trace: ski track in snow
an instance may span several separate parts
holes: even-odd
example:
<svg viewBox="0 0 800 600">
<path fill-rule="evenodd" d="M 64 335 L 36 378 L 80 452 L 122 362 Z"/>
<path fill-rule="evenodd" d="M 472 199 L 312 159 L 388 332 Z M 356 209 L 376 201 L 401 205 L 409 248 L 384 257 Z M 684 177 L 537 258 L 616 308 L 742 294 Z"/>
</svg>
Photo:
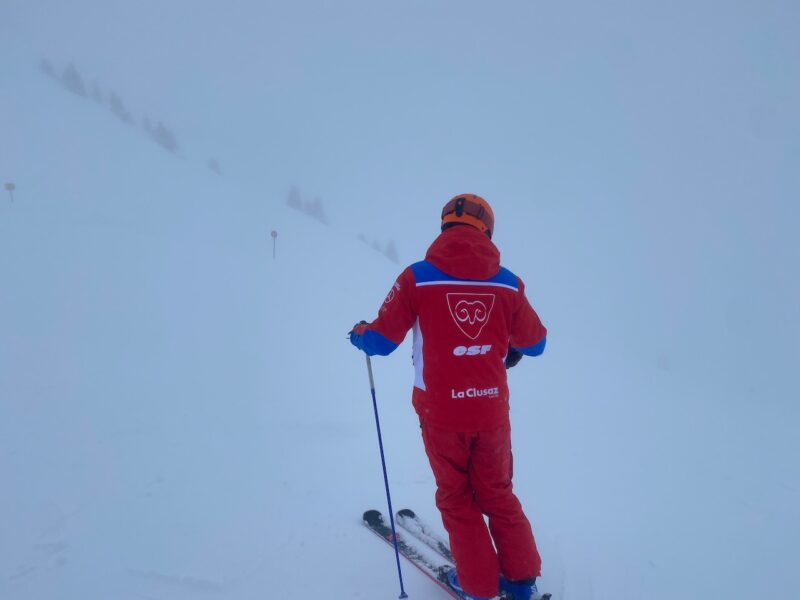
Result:
<svg viewBox="0 0 800 600">
<path fill-rule="evenodd" d="M 187 589 L 194 592 L 208 592 L 221 593 L 226 589 L 223 583 L 206 580 L 200 578 L 155 572 L 150 572 L 140 571 L 133 569 L 128 569 L 127 574 L 134 578 Z"/>
</svg>

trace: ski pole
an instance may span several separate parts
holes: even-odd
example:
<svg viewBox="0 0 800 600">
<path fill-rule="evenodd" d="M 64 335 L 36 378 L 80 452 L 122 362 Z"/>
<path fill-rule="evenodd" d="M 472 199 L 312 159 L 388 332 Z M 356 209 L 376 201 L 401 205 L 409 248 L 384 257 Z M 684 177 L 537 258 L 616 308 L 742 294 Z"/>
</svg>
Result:
<svg viewBox="0 0 800 600">
<path fill-rule="evenodd" d="M 380 452 L 389 514 L 398 572 L 401 593 L 399 599 L 409 598 L 404 589 L 400 559 L 395 527 L 394 516 L 392 505 L 384 451 L 378 412 L 375 388 L 370 356 L 366 354 L 366 359 L 376 424 Z"/>
</svg>

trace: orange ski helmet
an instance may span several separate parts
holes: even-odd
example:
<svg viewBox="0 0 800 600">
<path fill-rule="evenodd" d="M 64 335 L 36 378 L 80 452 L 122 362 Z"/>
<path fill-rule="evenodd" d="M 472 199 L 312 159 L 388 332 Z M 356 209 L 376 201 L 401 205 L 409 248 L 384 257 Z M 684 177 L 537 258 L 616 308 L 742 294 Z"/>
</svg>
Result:
<svg viewBox="0 0 800 600">
<path fill-rule="evenodd" d="M 494 230 L 494 217 L 492 209 L 486 200 L 474 194 L 462 194 L 454 197 L 445 205 L 442 211 L 442 226 L 443 230 L 448 224 L 462 223 L 470 225 L 485 233 L 491 238 Z"/>
</svg>

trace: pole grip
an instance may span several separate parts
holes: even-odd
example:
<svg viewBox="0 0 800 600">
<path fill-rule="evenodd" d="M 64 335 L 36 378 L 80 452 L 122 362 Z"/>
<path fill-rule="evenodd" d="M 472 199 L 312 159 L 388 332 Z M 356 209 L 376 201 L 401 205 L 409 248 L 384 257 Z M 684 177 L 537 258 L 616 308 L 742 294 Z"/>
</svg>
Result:
<svg viewBox="0 0 800 600">
<path fill-rule="evenodd" d="M 371 391 L 375 391 L 373 372 L 371 364 L 371 357 L 368 355 L 366 355 L 367 369 L 368 367 L 369 382 Z"/>
</svg>

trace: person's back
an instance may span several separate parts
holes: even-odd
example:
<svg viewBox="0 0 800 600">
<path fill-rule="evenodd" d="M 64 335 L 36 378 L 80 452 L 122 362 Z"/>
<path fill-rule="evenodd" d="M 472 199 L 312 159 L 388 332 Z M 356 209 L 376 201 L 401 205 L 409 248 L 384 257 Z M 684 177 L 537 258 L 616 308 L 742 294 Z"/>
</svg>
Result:
<svg viewBox="0 0 800 600">
<path fill-rule="evenodd" d="M 436 498 L 457 564 L 458 576 L 453 575 L 452 586 L 467 598 L 491 598 L 498 592 L 498 580 L 508 588 L 507 581 L 522 581 L 515 597 L 526 600 L 532 596 L 541 563 L 529 524 L 512 490 L 508 389 L 505 371 L 512 355 L 538 355 L 543 351 L 547 332 L 525 297 L 523 281 L 500 265 L 500 253 L 491 241 L 495 217 L 485 200 L 472 194 L 453 197 L 442 212 L 442 233 L 431 245 L 424 260 L 405 269 L 389 292 L 374 323 L 357 325 L 351 335 L 352 343 L 369 354 L 388 354 L 401 343 L 409 329 L 414 329 L 413 351 L 415 372 L 413 403 L 419 416 L 425 446 L 437 483 Z M 483 513 L 488 516 L 491 535 L 483 521 Z"/>
</svg>

